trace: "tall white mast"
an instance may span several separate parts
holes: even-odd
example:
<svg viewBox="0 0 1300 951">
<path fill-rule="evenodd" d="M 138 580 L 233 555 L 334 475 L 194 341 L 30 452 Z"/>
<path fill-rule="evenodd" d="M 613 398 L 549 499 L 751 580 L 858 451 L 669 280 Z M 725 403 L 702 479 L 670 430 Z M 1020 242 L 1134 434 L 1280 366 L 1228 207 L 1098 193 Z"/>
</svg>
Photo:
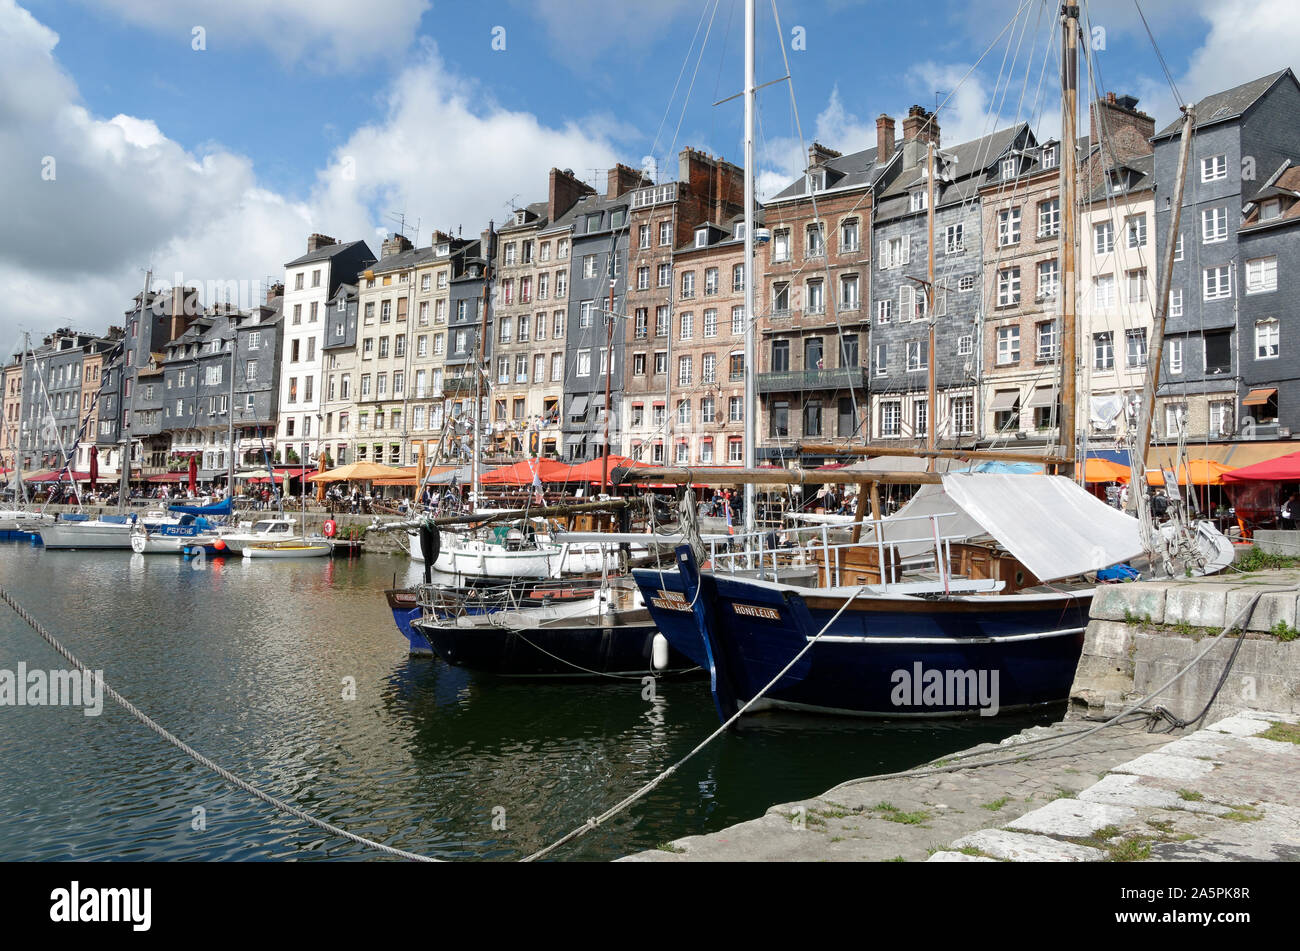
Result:
<svg viewBox="0 0 1300 951">
<path fill-rule="evenodd" d="M 755 311 L 754 248 L 755 189 L 754 184 L 755 30 L 756 0 L 745 0 L 744 171 L 744 302 L 745 316 L 744 465 L 748 470 L 757 467 L 758 409 L 756 387 L 757 360 Z M 747 535 L 756 532 L 755 487 L 751 482 L 744 485 L 744 530 Z"/>
</svg>

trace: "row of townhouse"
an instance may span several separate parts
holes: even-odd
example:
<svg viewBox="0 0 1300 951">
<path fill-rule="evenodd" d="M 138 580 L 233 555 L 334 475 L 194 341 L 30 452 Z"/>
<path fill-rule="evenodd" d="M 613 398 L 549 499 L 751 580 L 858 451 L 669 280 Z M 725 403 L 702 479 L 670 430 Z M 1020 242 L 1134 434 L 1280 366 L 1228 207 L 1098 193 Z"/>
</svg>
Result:
<svg viewBox="0 0 1300 951">
<path fill-rule="evenodd" d="M 663 464 L 722 464 L 742 461 L 746 375 L 756 374 L 761 462 L 796 459 L 800 444 L 892 440 L 919 445 L 930 433 L 951 446 L 1051 444 L 1059 435 L 1061 363 L 1061 141 L 1040 142 L 1023 122 L 964 143 L 944 144 L 936 116 L 915 105 L 900 124 L 880 115 L 875 147 L 845 155 L 814 142 L 804 174 L 757 209 L 756 314 L 744 313 L 742 169 L 693 149 L 681 151 L 675 180 L 657 182 L 624 165 L 610 169 L 602 192 L 565 170 L 551 169 L 545 199 L 523 204 L 473 239 L 435 232 L 425 248 L 394 234 L 375 256 L 365 242 L 310 235 L 304 255 L 285 264 L 283 285 L 251 312 L 199 307 L 192 288 L 138 296 L 118 339 L 64 333 L 5 370 L 4 447 L 31 442 L 29 464 L 89 448 L 70 431 L 87 409 L 98 404 L 93 437 L 108 454 L 129 439 L 143 467 L 156 471 L 198 453 L 205 476 L 264 458 L 413 463 L 422 451 L 444 461 L 471 459 L 475 423 L 481 460 L 504 463 L 534 453 L 575 461 L 612 451 Z M 1292 277 L 1300 260 L 1300 85 L 1289 68 L 1198 102 L 1169 302 L 1156 417 L 1157 437 L 1285 439 L 1300 421 L 1300 350 L 1284 347 L 1300 296 Z M 1072 143 L 1078 162 L 1076 427 L 1092 444 L 1119 444 L 1134 422 L 1148 361 L 1178 150 L 1178 124 L 1159 131 L 1132 97 L 1108 94 L 1090 105 L 1088 134 Z M 40 415 L 26 366 L 34 361 L 55 409 L 54 428 L 20 425 Z M 744 339 L 751 319 L 758 335 L 758 365 L 745 366 Z M 932 200 L 934 285 L 927 284 Z"/>
</svg>

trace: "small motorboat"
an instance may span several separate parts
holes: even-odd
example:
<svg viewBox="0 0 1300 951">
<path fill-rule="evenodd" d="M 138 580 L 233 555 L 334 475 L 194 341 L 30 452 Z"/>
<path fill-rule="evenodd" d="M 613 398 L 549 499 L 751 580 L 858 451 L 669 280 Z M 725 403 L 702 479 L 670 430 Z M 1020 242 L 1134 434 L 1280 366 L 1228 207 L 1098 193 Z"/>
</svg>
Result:
<svg viewBox="0 0 1300 951">
<path fill-rule="evenodd" d="M 265 542 L 246 544 L 243 548 L 243 558 L 276 558 L 281 559 L 325 557 L 332 553 L 332 546 L 326 542 L 318 542 L 302 539 L 297 539 L 279 542 Z"/>
</svg>

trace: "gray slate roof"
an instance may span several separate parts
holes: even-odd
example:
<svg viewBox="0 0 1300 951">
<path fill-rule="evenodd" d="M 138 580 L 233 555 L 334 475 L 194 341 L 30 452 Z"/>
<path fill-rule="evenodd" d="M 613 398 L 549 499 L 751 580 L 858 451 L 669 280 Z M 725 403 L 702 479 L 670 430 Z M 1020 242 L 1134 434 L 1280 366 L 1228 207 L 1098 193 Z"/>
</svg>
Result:
<svg viewBox="0 0 1300 951">
<path fill-rule="evenodd" d="M 304 255 L 285 264 L 284 267 L 293 267 L 327 260 L 346 250 L 365 243 L 361 240 L 356 241 L 326 246 Z"/>
<path fill-rule="evenodd" d="M 1208 95 L 1195 104 L 1196 124 L 1198 128 L 1240 117 L 1283 76 L 1288 75 L 1295 81 L 1294 74 L 1287 68 L 1226 90 Z M 1169 137 L 1180 132 L 1181 121 L 1175 121 L 1156 134 L 1152 141 Z"/>
<path fill-rule="evenodd" d="M 877 149 L 875 147 L 832 159 L 823 164 L 829 173 L 827 184 L 828 190 L 868 186 L 875 181 L 883 170 L 883 166 L 878 166 Z M 780 192 L 768 199 L 767 204 L 791 198 L 800 198 L 807 194 L 804 177 L 802 176 Z"/>
</svg>

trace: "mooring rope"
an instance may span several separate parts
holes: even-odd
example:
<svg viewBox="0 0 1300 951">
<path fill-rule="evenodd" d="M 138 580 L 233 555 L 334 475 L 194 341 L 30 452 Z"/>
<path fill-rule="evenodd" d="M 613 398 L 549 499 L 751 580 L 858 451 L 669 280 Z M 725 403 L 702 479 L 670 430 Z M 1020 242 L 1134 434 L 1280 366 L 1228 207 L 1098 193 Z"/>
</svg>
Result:
<svg viewBox="0 0 1300 951">
<path fill-rule="evenodd" d="M 642 798 L 658 786 L 724 732 L 771 688 L 814 646 L 857 597 L 869 587 L 865 584 L 858 587 L 823 627 L 795 656 L 780 672 L 718 728 L 683 757 L 632 794 L 599 816 L 589 818 L 586 822 L 555 842 L 523 858 L 522 862 L 531 862 L 550 853 L 571 841 L 595 829 Z"/>
<path fill-rule="evenodd" d="M 258 799 L 321 830 L 363 846 L 397 857 L 420 862 L 437 862 L 442 860 L 396 848 L 356 834 L 313 816 L 294 805 L 270 794 L 242 779 L 184 742 L 143 712 L 96 674 L 74 655 L 4 589 L 0 586 L 0 599 L 6 604 L 59 654 L 84 675 L 95 677 L 103 691 L 139 721 L 176 748 L 229 783 Z"/>
</svg>

